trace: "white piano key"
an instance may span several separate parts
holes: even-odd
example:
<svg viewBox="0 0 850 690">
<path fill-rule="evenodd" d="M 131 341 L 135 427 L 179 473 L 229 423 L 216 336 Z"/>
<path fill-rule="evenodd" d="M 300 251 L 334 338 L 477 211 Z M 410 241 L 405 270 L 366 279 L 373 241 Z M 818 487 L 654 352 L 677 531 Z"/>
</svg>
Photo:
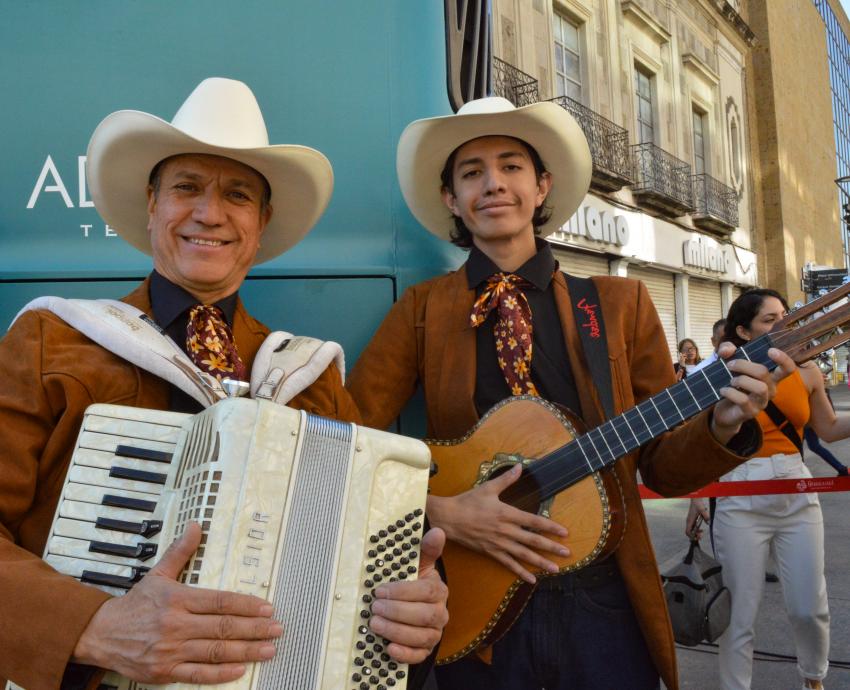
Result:
<svg viewBox="0 0 850 690">
<path fill-rule="evenodd" d="M 151 567 L 156 562 L 154 557 L 145 562 L 135 558 L 124 557 L 112 554 L 90 551 L 89 547 L 92 540 L 84 540 L 58 536 L 54 536 L 48 541 L 47 552 L 50 554 L 78 559 L 87 559 L 94 560 L 100 563 L 106 563 L 119 565 Z M 96 541 L 114 542 L 109 539 L 100 539 Z"/>
<path fill-rule="evenodd" d="M 95 416 L 89 415 L 85 418 L 84 430 L 91 432 L 146 441 L 162 442 L 176 444 L 181 431 L 180 425 L 169 426 L 153 423 L 114 417 Z"/>
<path fill-rule="evenodd" d="M 115 597 L 119 597 L 125 595 L 128 590 L 120 589 L 122 588 L 111 587 L 103 585 L 96 585 L 89 583 L 82 583 L 88 586 L 95 587 L 100 590 Z M 104 677 L 101 682 L 102 684 L 107 682 L 107 677 Z M 131 683 L 133 681 L 127 681 Z"/>
<path fill-rule="evenodd" d="M 99 528 L 93 522 L 63 518 L 56 520 L 53 530 L 53 536 L 64 537 L 89 541 L 101 541 L 118 544 L 135 546 L 141 542 L 150 543 L 159 543 L 160 533 L 147 538 L 140 535 Z M 133 522 L 141 522 L 140 519 Z"/>
<path fill-rule="evenodd" d="M 116 455 L 112 452 L 82 448 L 74 455 L 74 462 L 77 466 L 81 466 L 108 469 L 117 464 L 130 468 L 153 472 L 168 473 L 169 463 L 125 457 Z"/>
<path fill-rule="evenodd" d="M 81 448 L 100 450 L 113 453 L 118 445 L 125 445 L 144 448 L 172 453 L 175 447 L 175 443 L 167 443 L 154 440 L 140 439 L 129 436 L 107 434 L 103 434 L 87 431 L 83 431 L 79 438 L 78 443 Z"/>
<path fill-rule="evenodd" d="M 125 566 L 111 563 L 103 563 L 89 558 L 83 559 L 69 558 L 65 556 L 53 554 L 47 554 L 44 559 L 53 568 L 62 573 L 69 575 L 78 579 L 81 577 L 84 570 L 92 570 L 128 578 L 132 576 L 132 567 Z M 98 556 L 102 554 L 91 553 L 87 556 Z"/>
<path fill-rule="evenodd" d="M 118 496 L 134 499 L 149 501 L 157 501 L 156 497 L 150 494 L 136 491 L 132 491 L 120 488 L 111 488 L 107 489 L 103 487 L 69 481 L 66 485 L 63 496 L 64 500 L 73 500 L 96 504 L 100 505 L 104 495 L 108 494 Z"/>
<path fill-rule="evenodd" d="M 95 416 L 121 420 L 136 421 L 179 427 L 194 415 L 183 413 L 130 407 L 105 404 L 93 404 L 86 409 L 86 416 Z"/>
<path fill-rule="evenodd" d="M 65 501 L 60 504 L 59 517 L 95 523 L 98 517 L 120 520 L 137 523 L 145 519 L 152 519 L 153 514 L 141 511 L 118 508 L 74 501 Z"/>
<path fill-rule="evenodd" d="M 159 495 L 162 491 L 162 485 L 156 483 L 130 480 L 110 477 L 108 470 L 75 466 L 71 467 L 68 477 L 70 481 L 108 488 L 123 489 L 141 492 L 148 494 Z"/>
</svg>

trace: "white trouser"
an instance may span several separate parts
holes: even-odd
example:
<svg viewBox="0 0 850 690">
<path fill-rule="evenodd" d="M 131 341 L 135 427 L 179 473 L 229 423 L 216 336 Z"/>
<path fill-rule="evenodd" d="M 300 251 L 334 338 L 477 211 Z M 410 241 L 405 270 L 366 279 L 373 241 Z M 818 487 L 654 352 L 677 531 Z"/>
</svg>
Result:
<svg viewBox="0 0 850 690">
<path fill-rule="evenodd" d="M 731 623 L 719 641 L 721 686 L 723 690 L 749 690 L 751 682 L 754 627 L 763 591 L 766 564 L 771 548 L 778 567 L 787 612 L 792 626 L 798 661 L 798 670 L 804 678 L 823 680 L 828 670 L 829 617 L 824 568 L 824 550 L 823 521 L 817 494 L 791 494 L 718 498 L 713 527 L 716 555 L 723 567 L 723 579 L 732 596 Z M 779 455 L 752 459 L 721 478 L 723 482 L 812 476 L 798 455 Z"/>
</svg>

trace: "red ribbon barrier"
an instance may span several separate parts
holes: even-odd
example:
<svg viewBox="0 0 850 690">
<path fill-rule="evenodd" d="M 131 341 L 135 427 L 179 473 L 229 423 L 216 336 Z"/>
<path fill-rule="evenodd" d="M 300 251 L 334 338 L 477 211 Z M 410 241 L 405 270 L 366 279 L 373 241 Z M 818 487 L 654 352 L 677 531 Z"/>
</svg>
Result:
<svg viewBox="0 0 850 690">
<path fill-rule="evenodd" d="M 783 479 L 748 481 L 714 482 L 698 490 L 675 498 L 694 498 L 783 494 L 793 494 L 815 492 L 831 492 L 850 491 L 850 477 L 846 476 L 826 477 Z M 641 499 L 655 499 L 668 498 L 652 491 L 642 484 L 638 484 Z"/>
</svg>

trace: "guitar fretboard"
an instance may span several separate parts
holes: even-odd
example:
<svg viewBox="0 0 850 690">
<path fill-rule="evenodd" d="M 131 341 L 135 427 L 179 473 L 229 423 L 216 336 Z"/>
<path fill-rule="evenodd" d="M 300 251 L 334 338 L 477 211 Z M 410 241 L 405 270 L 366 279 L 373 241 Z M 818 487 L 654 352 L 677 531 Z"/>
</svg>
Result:
<svg viewBox="0 0 850 690">
<path fill-rule="evenodd" d="M 680 382 L 643 401 L 620 415 L 609 420 L 533 463 L 523 478 L 535 484 L 541 499 L 549 498 L 585 477 L 613 464 L 616 460 L 708 408 L 721 399 L 720 389 L 729 385 L 733 376 L 724 360 L 718 360 L 693 373 Z M 771 371 L 776 365 L 766 354 L 772 345 L 769 335 L 764 335 L 737 350 L 732 359 L 745 358 L 764 365 Z"/>
</svg>

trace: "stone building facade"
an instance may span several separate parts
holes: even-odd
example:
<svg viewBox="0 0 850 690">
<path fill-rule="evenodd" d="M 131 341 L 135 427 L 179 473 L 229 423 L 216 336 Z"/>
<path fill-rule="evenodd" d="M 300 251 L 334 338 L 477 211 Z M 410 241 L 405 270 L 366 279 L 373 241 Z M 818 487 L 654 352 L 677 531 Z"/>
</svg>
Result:
<svg viewBox="0 0 850 690">
<path fill-rule="evenodd" d="M 564 270 L 580 275 L 599 273 L 637 277 L 647 283 L 664 325 L 672 357 L 678 340 L 690 336 L 707 353 L 711 327 L 741 290 L 758 284 L 778 288 L 794 300 L 800 296 L 800 268 L 807 261 L 830 265 L 841 258 L 841 239 L 836 233 L 837 194 L 823 22 L 808 0 L 493 0 L 493 90 L 518 104 L 551 99 L 574 114 L 589 139 L 594 162 L 593 186 L 575 217 L 550 238 Z M 793 53 L 772 50 L 772 46 L 793 47 Z"/>
</svg>

